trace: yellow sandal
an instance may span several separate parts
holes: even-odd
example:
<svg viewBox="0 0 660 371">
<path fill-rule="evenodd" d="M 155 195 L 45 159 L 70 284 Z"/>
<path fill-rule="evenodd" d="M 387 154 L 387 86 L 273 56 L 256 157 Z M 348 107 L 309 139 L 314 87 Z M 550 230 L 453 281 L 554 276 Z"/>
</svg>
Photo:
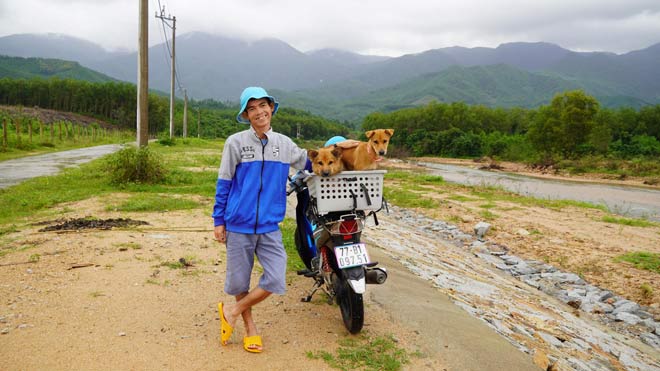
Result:
<svg viewBox="0 0 660 371">
<path fill-rule="evenodd" d="M 252 353 L 261 353 L 263 349 L 262 348 L 262 340 L 260 335 L 253 335 L 255 336 L 244 337 L 243 341 L 245 350 Z"/>
<path fill-rule="evenodd" d="M 220 336 L 221 340 L 221 344 L 224 346 L 227 345 L 227 342 L 230 338 L 232 334 L 233 330 L 233 328 L 226 319 L 224 315 L 223 308 L 223 304 L 221 301 L 218 305 L 218 310 L 220 315 L 221 323 L 221 332 Z"/>
</svg>

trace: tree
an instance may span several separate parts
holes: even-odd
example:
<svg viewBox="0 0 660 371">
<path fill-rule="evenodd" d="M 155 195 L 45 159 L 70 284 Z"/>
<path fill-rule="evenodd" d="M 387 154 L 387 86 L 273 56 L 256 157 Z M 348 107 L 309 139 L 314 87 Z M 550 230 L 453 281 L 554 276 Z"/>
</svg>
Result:
<svg viewBox="0 0 660 371">
<path fill-rule="evenodd" d="M 599 104 L 597 100 L 579 90 L 557 94 L 553 99 L 550 106 L 540 108 L 537 116 L 529 130 L 528 137 L 541 153 L 545 162 L 551 160 L 554 155 L 561 155 L 569 158 L 575 156 L 579 147 L 587 142 L 594 124 L 594 119 L 599 111 Z"/>
</svg>

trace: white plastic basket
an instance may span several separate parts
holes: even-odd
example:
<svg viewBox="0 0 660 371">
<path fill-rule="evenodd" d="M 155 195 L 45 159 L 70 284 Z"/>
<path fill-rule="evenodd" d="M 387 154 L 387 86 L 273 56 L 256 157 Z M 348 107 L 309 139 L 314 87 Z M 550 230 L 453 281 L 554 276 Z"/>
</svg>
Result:
<svg viewBox="0 0 660 371">
<path fill-rule="evenodd" d="M 323 177 L 314 175 L 307 179 L 307 184 L 309 191 L 311 197 L 315 199 L 318 213 L 323 215 L 333 211 L 344 211 L 353 210 L 355 198 L 356 210 L 377 210 L 381 208 L 382 203 L 383 177 L 387 170 L 371 170 L 367 171 L 344 171 L 331 177 Z M 363 188 L 366 188 L 367 197 Z"/>
</svg>

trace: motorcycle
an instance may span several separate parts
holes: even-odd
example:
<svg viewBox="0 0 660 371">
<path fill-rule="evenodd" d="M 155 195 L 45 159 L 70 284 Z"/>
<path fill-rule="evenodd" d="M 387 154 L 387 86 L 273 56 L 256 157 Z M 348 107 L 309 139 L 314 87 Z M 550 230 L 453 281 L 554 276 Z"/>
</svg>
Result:
<svg viewBox="0 0 660 371">
<path fill-rule="evenodd" d="M 379 263 L 371 260 L 365 243 L 361 242 L 361 233 L 368 217 L 373 215 L 374 223 L 378 225 L 376 213 L 387 206 L 382 197 L 383 177 L 385 170 L 372 170 L 370 171 L 345 171 L 330 177 L 321 177 L 301 170 L 289 179 L 289 188 L 287 195 L 295 192 L 297 196 L 295 242 L 297 251 L 306 268 L 296 273 L 314 279 L 314 284 L 307 296 L 302 298 L 302 302 L 309 302 L 319 289 L 327 295 L 329 305 L 335 300 L 340 309 L 344 325 L 351 334 L 359 333 L 363 327 L 364 319 L 363 295 L 366 290 L 366 284 L 383 284 L 387 278 L 386 268 L 375 266 Z"/>
</svg>

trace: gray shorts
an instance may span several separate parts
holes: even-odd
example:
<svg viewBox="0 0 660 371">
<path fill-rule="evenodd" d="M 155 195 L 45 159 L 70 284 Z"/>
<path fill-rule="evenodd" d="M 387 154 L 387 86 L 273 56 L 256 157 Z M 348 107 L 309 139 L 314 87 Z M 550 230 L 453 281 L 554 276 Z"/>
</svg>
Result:
<svg viewBox="0 0 660 371">
<path fill-rule="evenodd" d="M 227 231 L 227 264 L 226 277 L 224 289 L 227 294 L 234 296 L 249 292 L 251 275 L 254 264 L 254 256 L 256 255 L 263 269 L 263 273 L 260 278 L 258 286 L 271 293 L 284 294 L 286 290 L 286 284 L 285 280 L 287 256 L 283 245 L 281 230 L 262 234 L 244 234 Z"/>
</svg>

